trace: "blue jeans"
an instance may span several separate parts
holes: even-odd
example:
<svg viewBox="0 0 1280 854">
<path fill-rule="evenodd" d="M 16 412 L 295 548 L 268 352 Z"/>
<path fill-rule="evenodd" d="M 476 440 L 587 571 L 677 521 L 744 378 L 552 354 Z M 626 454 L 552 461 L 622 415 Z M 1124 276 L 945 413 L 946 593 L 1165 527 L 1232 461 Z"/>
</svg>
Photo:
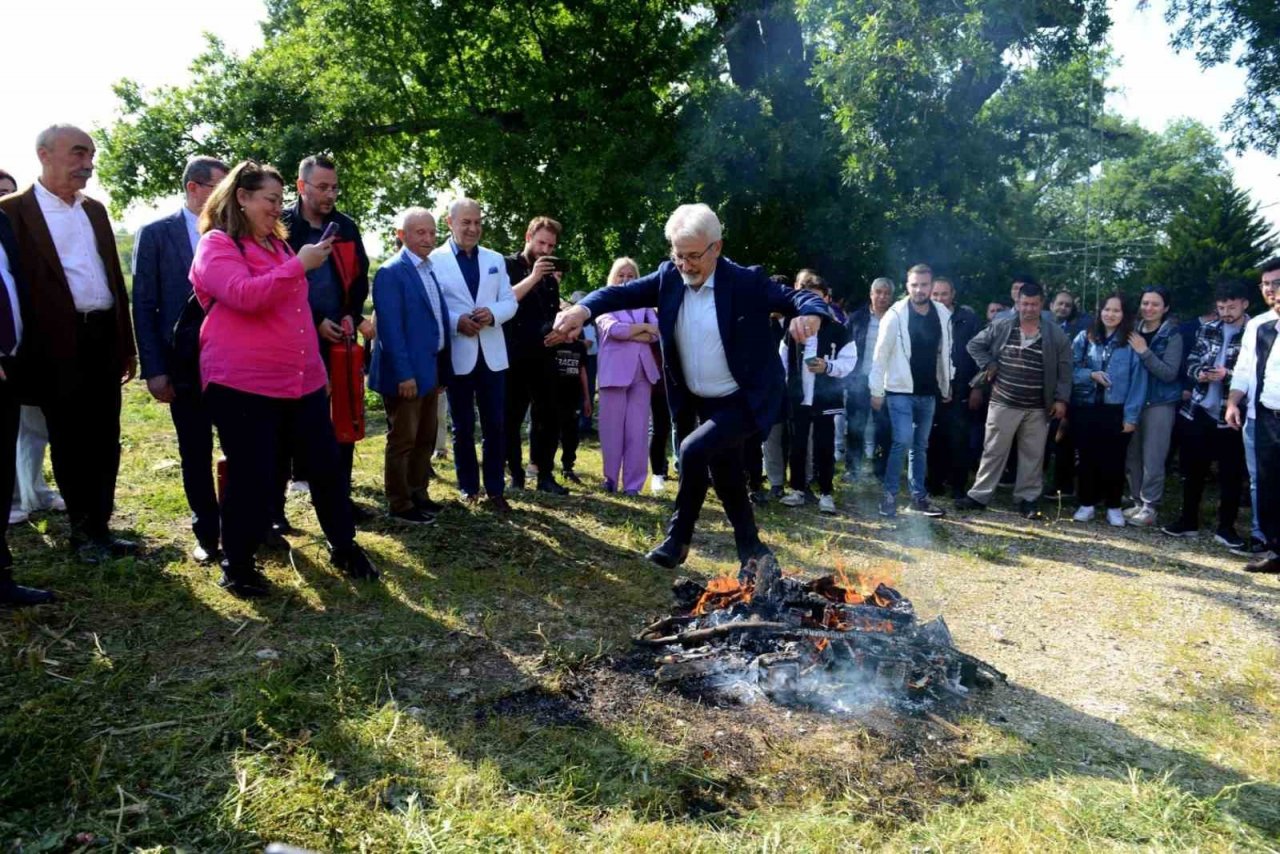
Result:
<svg viewBox="0 0 1280 854">
<path fill-rule="evenodd" d="M 1243 431 L 1243 437 L 1246 463 L 1250 482 L 1250 493 L 1252 517 L 1251 522 L 1251 537 L 1256 539 L 1266 541 L 1261 529 L 1258 511 L 1257 478 L 1256 429 L 1256 421 L 1253 417 L 1245 420 Z"/>
<path fill-rule="evenodd" d="M 926 456 L 929 437 L 932 427 L 937 397 L 930 395 L 886 394 L 885 406 L 888 410 L 892 434 L 892 442 L 887 459 L 884 480 L 884 491 L 887 496 L 896 498 L 904 457 L 909 459 L 909 487 L 913 499 L 924 499 L 927 495 L 926 484 Z"/>
</svg>

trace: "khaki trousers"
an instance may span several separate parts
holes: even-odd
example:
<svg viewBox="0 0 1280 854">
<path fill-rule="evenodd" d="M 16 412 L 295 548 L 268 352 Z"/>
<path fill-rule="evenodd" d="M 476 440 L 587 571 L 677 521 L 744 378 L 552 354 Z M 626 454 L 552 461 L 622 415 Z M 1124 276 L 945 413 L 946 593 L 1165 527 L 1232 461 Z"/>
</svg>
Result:
<svg viewBox="0 0 1280 854">
<path fill-rule="evenodd" d="M 388 432 L 385 451 L 384 486 L 391 512 L 404 512 L 414 507 L 414 498 L 425 499 L 431 471 L 431 459 L 436 447 L 437 439 L 439 390 L 437 389 L 412 400 L 389 396 L 383 397 L 388 423 Z"/>
<path fill-rule="evenodd" d="M 999 481 L 1014 443 L 1017 443 L 1017 478 L 1013 494 L 1016 501 L 1036 501 L 1043 491 L 1043 466 L 1049 423 L 1046 411 L 1039 408 L 1031 410 L 1009 407 L 993 402 L 989 406 L 982 457 L 974 486 L 967 492 L 970 498 L 983 504 L 989 503 Z"/>
</svg>

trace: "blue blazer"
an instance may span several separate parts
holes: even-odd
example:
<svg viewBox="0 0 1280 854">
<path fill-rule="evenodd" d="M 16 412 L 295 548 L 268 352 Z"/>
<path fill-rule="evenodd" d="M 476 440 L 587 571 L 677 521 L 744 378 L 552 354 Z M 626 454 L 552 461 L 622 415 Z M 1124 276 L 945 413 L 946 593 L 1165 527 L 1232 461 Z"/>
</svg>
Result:
<svg viewBox="0 0 1280 854">
<path fill-rule="evenodd" d="M 132 300 L 141 378 L 146 379 L 169 373 L 168 364 L 174 326 L 192 290 L 189 275 L 193 254 L 184 215 L 181 210 L 146 225 L 136 235 L 132 264 L 133 273 Z"/>
<path fill-rule="evenodd" d="M 722 256 L 716 263 L 714 295 L 718 325 L 730 371 L 746 399 L 758 431 L 767 433 L 780 415 L 786 385 L 775 336 L 770 331 L 770 313 L 779 313 L 788 318 L 808 314 L 831 320 L 830 310 L 821 298 L 807 291 L 789 289 L 771 281 L 760 267 L 745 268 Z M 689 404 L 675 333 L 676 322 L 687 288 L 674 264 L 664 260 L 657 271 L 623 285 L 605 287 L 590 294 L 579 303 L 588 309 L 592 318 L 621 309 L 657 308 L 667 397 L 673 418 L 679 418 Z"/>
<path fill-rule="evenodd" d="M 372 289 L 376 321 L 376 328 L 369 373 L 369 386 L 384 396 L 397 396 L 399 383 L 412 379 L 416 380 L 419 398 L 448 382 L 448 376 L 440 376 L 438 370 L 449 372 L 450 319 L 443 291 L 432 272 L 428 280 L 437 290 L 445 335 L 445 346 L 438 361 L 436 352 L 439 341 L 439 330 L 421 278 L 409 254 L 402 248 L 376 272 Z"/>
<path fill-rule="evenodd" d="M 27 284 L 19 261 L 17 240 L 8 216 L 0 210 L 0 242 L 8 259 L 9 268 L 15 284 L 15 288 L 18 298 L 18 304 L 11 306 L 16 318 L 23 319 L 25 328 L 25 315 L 30 310 L 27 306 L 30 296 Z M 18 350 L 22 350 L 20 341 Z M 26 332 L 24 327 L 24 337 Z"/>
</svg>

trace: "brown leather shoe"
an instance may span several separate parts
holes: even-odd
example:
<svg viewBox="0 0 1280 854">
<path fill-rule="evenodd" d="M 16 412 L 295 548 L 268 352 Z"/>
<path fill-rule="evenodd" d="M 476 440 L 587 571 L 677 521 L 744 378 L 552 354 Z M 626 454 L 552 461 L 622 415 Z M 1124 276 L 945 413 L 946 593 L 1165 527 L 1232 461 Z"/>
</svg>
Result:
<svg viewBox="0 0 1280 854">
<path fill-rule="evenodd" d="M 1272 555 L 1272 556 L 1246 564 L 1244 568 L 1246 572 L 1266 574 L 1280 574 L 1280 556 Z"/>
</svg>

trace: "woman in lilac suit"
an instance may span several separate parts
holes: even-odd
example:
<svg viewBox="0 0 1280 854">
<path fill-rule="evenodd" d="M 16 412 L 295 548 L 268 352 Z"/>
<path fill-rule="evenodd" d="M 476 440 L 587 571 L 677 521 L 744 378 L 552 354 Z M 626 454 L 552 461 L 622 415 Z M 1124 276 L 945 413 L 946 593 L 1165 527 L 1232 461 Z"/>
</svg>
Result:
<svg viewBox="0 0 1280 854">
<path fill-rule="evenodd" d="M 652 386 L 660 379 L 660 372 L 652 351 L 652 344 L 658 340 L 657 315 L 651 308 L 605 313 L 596 320 L 599 337 L 598 373 L 599 405 L 599 434 L 602 451 L 606 491 L 616 491 L 621 468 L 623 489 L 626 494 L 639 494 L 647 477 L 648 431 Z M 619 285 L 638 278 L 638 267 L 631 258 L 615 259 L 608 278 L 608 285 Z"/>
</svg>

